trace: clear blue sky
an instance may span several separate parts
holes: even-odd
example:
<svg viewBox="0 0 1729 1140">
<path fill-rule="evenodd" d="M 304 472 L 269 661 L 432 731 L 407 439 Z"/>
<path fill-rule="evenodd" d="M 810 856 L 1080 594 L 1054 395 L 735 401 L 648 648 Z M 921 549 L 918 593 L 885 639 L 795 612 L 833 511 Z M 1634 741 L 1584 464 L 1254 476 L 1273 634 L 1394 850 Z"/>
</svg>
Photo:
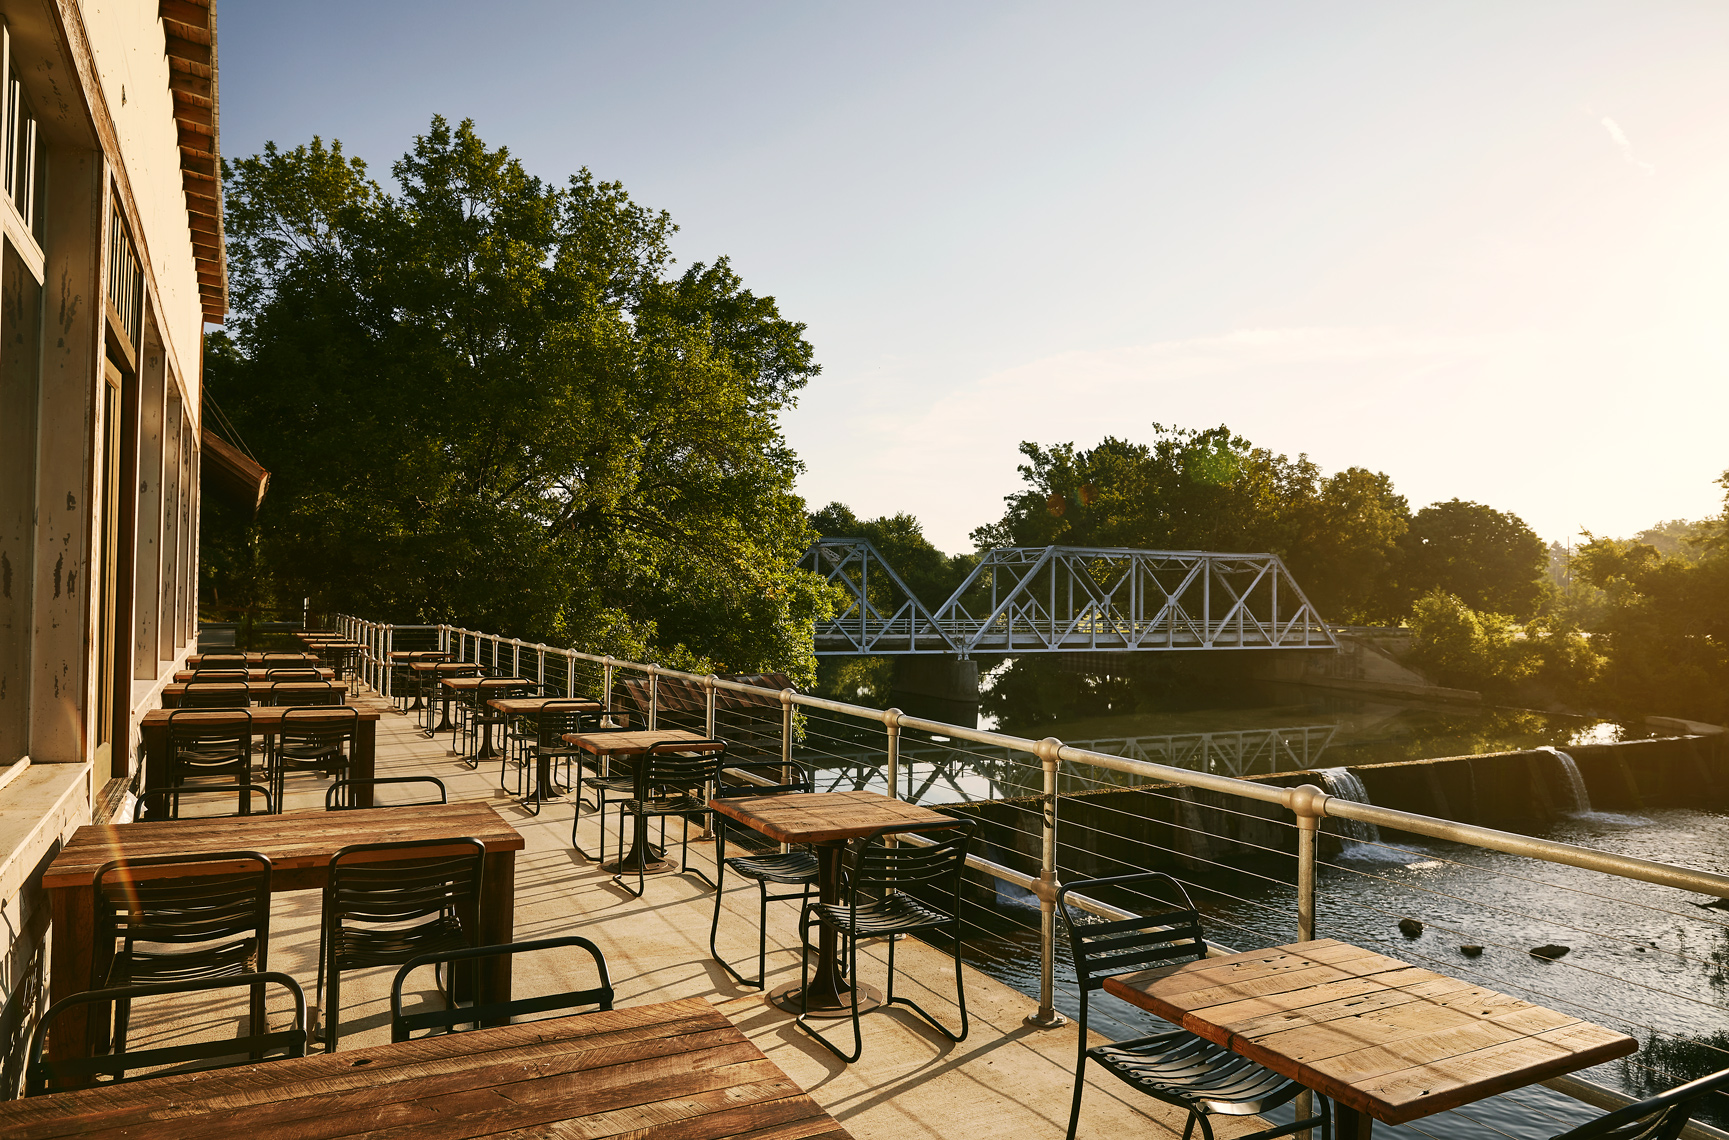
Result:
<svg viewBox="0 0 1729 1140">
<path fill-rule="evenodd" d="M 1457 495 L 1518 513 L 1549 540 L 1578 530 L 1627 535 L 1660 519 L 1715 514 L 1729 441 L 1729 5 L 1714 2 L 843 4 L 300 3 L 221 6 L 222 149 L 230 158 L 319 136 L 339 138 L 381 178 L 434 113 L 475 120 L 482 137 L 553 181 L 585 166 L 674 217 L 681 260 L 729 255 L 748 285 L 805 323 L 823 368 L 784 427 L 808 468 L 800 486 L 813 508 L 839 498 L 864 516 L 908 510 L 951 552 L 1016 489 L 1017 443 L 1150 438 L 1151 424 L 1228 425 L 1264 447 L 1308 454 L 1329 471 L 1355 465 L 1386 471 L 1415 507 Z"/>
</svg>

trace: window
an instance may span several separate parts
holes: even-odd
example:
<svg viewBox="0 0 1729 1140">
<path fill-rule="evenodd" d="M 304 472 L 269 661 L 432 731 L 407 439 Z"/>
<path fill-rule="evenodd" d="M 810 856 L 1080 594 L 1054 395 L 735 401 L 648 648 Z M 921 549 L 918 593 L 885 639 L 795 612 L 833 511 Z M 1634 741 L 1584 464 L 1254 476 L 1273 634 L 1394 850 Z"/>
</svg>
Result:
<svg viewBox="0 0 1729 1140">
<path fill-rule="evenodd" d="M 108 297 L 134 352 L 141 347 L 143 281 L 139 260 L 119 209 L 115 207 L 111 211 L 108 250 Z"/>
<path fill-rule="evenodd" d="M 4 106 L 0 114 L 0 182 L 26 232 L 40 245 L 43 239 L 44 169 L 44 146 L 37 119 L 19 76 L 18 69 L 10 51 L 9 33 L 0 33 L 0 47 L 4 68 Z"/>
</svg>

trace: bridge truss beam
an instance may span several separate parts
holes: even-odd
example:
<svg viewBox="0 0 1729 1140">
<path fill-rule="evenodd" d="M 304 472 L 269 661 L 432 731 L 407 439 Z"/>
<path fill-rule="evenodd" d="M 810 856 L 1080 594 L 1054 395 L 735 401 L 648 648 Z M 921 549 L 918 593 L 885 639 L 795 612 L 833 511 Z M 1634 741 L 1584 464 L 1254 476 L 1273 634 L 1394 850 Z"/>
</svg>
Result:
<svg viewBox="0 0 1729 1140">
<path fill-rule="evenodd" d="M 853 604 L 838 618 L 817 625 L 816 650 L 819 655 L 941 653 L 959 655 L 1079 652 L 1337 648 L 1335 638 L 1277 555 L 1075 547 L 1001 548 L 988 551 L 970 576 L 934 614 L 928 614 L 870 544 L 861 539 L 824 539 L 809 551 L 800 565 L 829 565 L 826 578 L 849 589 Z M 906 599 L 885 618 L 866 594 L 873 561 Z"/>
</svg>

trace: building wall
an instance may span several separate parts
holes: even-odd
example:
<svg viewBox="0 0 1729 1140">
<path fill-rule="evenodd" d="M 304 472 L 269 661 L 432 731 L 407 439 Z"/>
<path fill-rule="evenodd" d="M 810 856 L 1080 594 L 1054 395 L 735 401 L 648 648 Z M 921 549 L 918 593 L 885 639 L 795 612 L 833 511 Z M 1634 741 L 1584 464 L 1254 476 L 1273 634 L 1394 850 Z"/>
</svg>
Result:
<svg viewBox="0 0 1729 1140">
<path fill-rule="evenodd" d="M 12 69 L 37 120 L 44 191 L 29 212 L 0 196 L 0 536 L 0 1096 L 15 1095 L 28 1035 L 45 1004 L 52 937 L 40 876 L 72 830 L 110 815 L 138 767 L 137 725 L 195 642 L 201 348 L 204 308 L 182 181 L 182 156 L 158 0 L 0 0 Z M 116 261 L 116 234 L 128 243 L 135 262 Z M 205 10 L 198 0 L 173 0 L 182 14 Z"/>
</svg>

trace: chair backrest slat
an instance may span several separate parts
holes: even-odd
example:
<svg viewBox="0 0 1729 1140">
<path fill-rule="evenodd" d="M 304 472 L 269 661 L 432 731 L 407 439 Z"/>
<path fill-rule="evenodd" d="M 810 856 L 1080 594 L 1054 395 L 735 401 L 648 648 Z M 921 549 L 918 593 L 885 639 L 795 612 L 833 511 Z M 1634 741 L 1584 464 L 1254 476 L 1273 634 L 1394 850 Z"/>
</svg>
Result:
<svg viewBox="0 0 1729 1140">
<path fill-rule="evenodd" d="M 513 1017 L 593 1005 L 600 1011 L 613 1008 L 614 993 L 603 954 L 593 942 L 577 935 L 416 956 L 401 967 L 396 975 L 391 990 L 392 1042 L 407 1041 L 413 1031 L 453 1029 L 460 1024 L 480 1025 L 506 1022 Z M 576 948 L 589 954 L 598 974 L 598 985 L 584 989 L 486 1003 L 460 1008 L 439 1008 L 403 1014 L 403 985 L 414 970 L 429 965 L 474 962 L 491 957 L 544 951 L 559 948 Z"/>
<path fill-rule="evenodd" d="M 227 1065 L 200 1065 L 201 1069 L 250 1065 L 273 1056 L 302 1057 L 306 1054 L 306 1007 L 303 991 L 293 978 L 281 972 L 263 972 L 246 975 L 98 989 L 76 994 L 55 1003 L 37 1024 L 30 1041 L 24 1095 L 32 1097 L 76 1087 L 102 1077 L 110 1078 L 105 1083 L 123 1083 L 167 1074 L 157 1072 L 128 1076 L 137 1069 L 172 1067 L 175 1072 L 190 1063 L 226 1058 Z M 155 997 L 229 990 L 244 993 L 261 986 L 278 986 L 288 990 L 294 1001 L 294 1020 L 288 1029 L 269 1030 L 224 1040 L 206 1040 L 140 1049 L 121 1048 L 109 1054 L 54 1061 L 44 1059 L 44 1044 L 51 1027 L 70 1009 L 79 1005 L 136 1002 Z"/>
<path fill-rule="evenodd" d="M 1085 1019 L 1087 995 L 1101 987 L 1107 977 L 1159 965 L 1205 958 L 1207 950 L 1200 918 L 1185 888 L 1168 874 L 1149 872 L 1100 879 L 1071 881 L 1058 891 L 1057 910 L 1067 930 Z M 1126 919 L 1080 920 L 1071 913 L 1066 900 L 1069 893 L 1081 893 L 1091 897 L 1109 887 L 1146 895 L 1151 887 L 1161 887 L 1173 897 L 1181 900 L 1181 905 L 1153 914 Z"/>
</svg>

